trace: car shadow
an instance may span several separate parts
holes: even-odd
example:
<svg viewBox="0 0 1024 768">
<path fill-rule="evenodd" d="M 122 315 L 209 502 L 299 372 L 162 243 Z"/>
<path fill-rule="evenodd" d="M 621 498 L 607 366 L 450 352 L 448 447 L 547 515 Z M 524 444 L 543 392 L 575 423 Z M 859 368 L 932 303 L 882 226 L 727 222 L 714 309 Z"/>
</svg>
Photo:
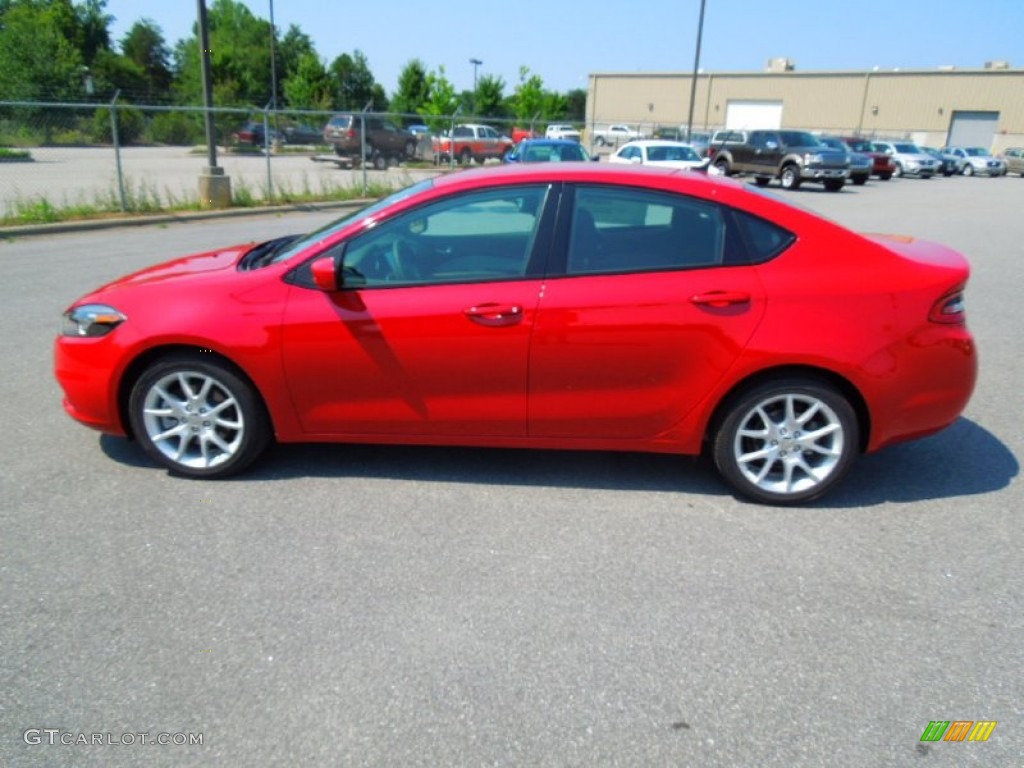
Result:
<svg viewBox="0 0 1024 768">
<path fill-rule="evenodd" d="M 707 460 L 663 454 L 450 447 L 335 444 L 274 445 L 254 467 L 227 482 L 269 481 L 313 477 L 383 479 L 492 485 L 707 494 L 720 497 L 730 493 Z M 983 494 L 1005 488 L 1019 472 L 1019 461 L 995 435 L 963 417 L 946 430 L 930 438 L 891 447 L 876 454 L 860 457 L 847 479 L 827 497 L 807 507 L 820 509 L 874 506 L 890 502 L 909 502 Z M 138 445 L 123 438 L 100 436 L 100 447 L 109 458 L 131 467 L 153 467 Z"/>
</svg>

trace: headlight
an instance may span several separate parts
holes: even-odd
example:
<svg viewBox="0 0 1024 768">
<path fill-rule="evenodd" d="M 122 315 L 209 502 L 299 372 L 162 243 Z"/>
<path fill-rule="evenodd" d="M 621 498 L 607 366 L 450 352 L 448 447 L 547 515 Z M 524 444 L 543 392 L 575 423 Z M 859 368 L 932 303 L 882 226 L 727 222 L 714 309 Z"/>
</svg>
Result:
<svg viewBox="0 0 1024 768">
<path fill-rule="evenodd" d="M 64 313 L 60 331 L 62 336 L 81 337 L 100 337 L 105 335 L 127 319 L 124 315 L 109 305 L 93 304 L 85 304 L 73 308 Z"/>
</svg>

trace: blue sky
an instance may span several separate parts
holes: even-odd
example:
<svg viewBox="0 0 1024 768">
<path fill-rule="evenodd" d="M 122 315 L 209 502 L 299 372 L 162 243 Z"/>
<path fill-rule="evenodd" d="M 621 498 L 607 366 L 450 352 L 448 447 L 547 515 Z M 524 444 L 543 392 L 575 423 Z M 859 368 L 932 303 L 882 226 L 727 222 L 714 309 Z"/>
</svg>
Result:
<svg viewBox="0 0 1024 768">
<path fill-rule="evenodd" d="M 588 72 L 692 71 L 700 0 L 664 0 L 564 2 L 469 0 L 385 0 L 354 2 L 339 0 L 274 0 L 274 21 L 281 32 L 294 23 L 312 38 L 318 52 L 328 62 L 342 53 L 363 50 L 376 79 L 389 94 L 395 90 L 400 71 L 411 58 L 420 58 L 429 70 L 442 66 L 458 90 L 473 87 L 472 57 L 483 61 L 478 73 L 502 76 L 510 94 L 523 64 L 542 77 L 547 88 L 560 91 L 586 87 Z M 941 3 L 934 0 L 707 0 L 700 67 L 709 71 L 761 71 L 769 57 L 789 57 L 799 70 L 929 69 L 944 65 L 975 69 L 990 60 L 1005 60 L 1024 68 L 1024 0 L 975 0 L 969 3 Z M 117 42 L 136 20 L 147 17 L 160 25 L 169 44 L 190 35 L 198 7 L 193 0 L 108 0 L 107 12 L 116 17 L 111 33 Z M 269 20 L 270 0 L 243 0 L 255 15 Z"/>
</svg>

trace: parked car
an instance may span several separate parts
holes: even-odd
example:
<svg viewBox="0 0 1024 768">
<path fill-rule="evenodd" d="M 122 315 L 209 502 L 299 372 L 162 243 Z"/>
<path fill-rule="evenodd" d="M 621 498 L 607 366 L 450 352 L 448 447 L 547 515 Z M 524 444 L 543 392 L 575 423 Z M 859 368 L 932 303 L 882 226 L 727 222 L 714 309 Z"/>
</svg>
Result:
<svg viewBox="0 0 1024 768">
<path fill-rule="evenodd" d="M 889 155 L 895 163 L 894 176 L 915 176 L 925 179 L 932 178 L 939 170 L 939 162 L 931 156 L 925 153 L 914 143 L 903 141 L 873 141 L 873 145 L 876 149 Z"/>
<path fill-rule="evenodd" d="M 1006 164 L 999 158 L 992 156 L 989 151 L 981 147 L 960 147 L 953 146 L 943 148 L 943 152 L 957 158 L 960 164 L 960 171 L 964 176 L 985 175 L 992 177 L 1003 176 L 1006 172 Z"/>
<path fill-rule="evenodd" d="M 570 124 L 552 124 L 547 126 L 545 133 L 545 138 L 552 139 L 563 139 L 581 142 L 581 135 L 580 131 Z"/>
<path fill-rule="evenodd" d="M 819 141 L 824 145 L 844 153 L 848 159 L 850 169 L 849 178 L 855 185 L 864 185 L 870 178 L 872 172 L 873 160 L 869 155 L 853 151 L 841 138 L 830 136 L 819 136 Z"/>
<path fill-rule="evenodd" d="M 665 127 L 657 128 L 653 133 L 652 138 L 666 140 L 683 142 L 689 145 L 702 157 L 708 156 L 708 148 L 711 138 L 711 134 L 705 131 L 694 131 L 687 137 L 686 125 L 676 128 L 669 128 Z"/>
<path fill-rule="evenodd" d="M 585 148 L 578 142 L 573 140 L 549 139 L 525 139 L 518 144 L 512 152 L 506 154 L 503 159 L 507 163 L 552 162 L 570 162 L 587 161 L 592 159 L 587 153 Z"/>
<path fill-rule="evenodd" d="M 422 124 L 412 124 L 406 127 L 407 131 L 417 137 L 424 135 L 429 135 L 429 126 Z"/>
<path fill-rule="evenodd" d="M 239 144 L 258 146 L 265 146 L 281 140 L 281 134 L 272 128 L 267 134 L 263 121 L 251 121 L 246 123 L 234 132 L 233 137 L 234 141 Z"/>
<path fill-rule="evenodd" d="M 323 136 L 322 131 L 306 124 L 293 123 L 282 126 L 281 130 L 282 138 L 285 143 L 296 145 L 314 145 L 323 143 Z"/>
<path fill-rule="evenodd" d="M 341 113 L 333 116 L 326 125 L 323 132 L 324 142 L 332 145 L 336 154 L 341 157 L 359 159 L 365 145 L 365 159 L 378 169 L 387 168 L 390 159 L 395 161 L 414 157 L 417 149 L 417 138 L 410 132 L 400 128 L 389 120 L 375 115 L 364 115 L 349 113 Z M 366 128 L 365 144 L 362 138 L 362 126 L 364 119 Z"/>
<path fill-rule="evenodd" d="M 475 161 L 481 165 L 489 159 L 501 160 L 514 149 L 515 144 L 511 137 L 501 134 L 491 126 L 479 124 L 463 124 L 455 126 L 451 136 L 446 134 L 433 140 L 433 150 L 436 163 L 449 163 L 453 156 L 463 166 Z"/>
<path fill-rule="evenodd" d="M 427 179 L 308 234 L 218 249 L 148 268 L 85 295 L 66 310 L 55 346 L 55 370 L 68 414 L 89 427 L 135 439 L 151 460 L 178 476 L 211 479 L 238 473 L 258 458 L 271 441 L 423 444 L 645 451 L 710 455 L 723 478 L 739 494 L 765 503 L 792 504 L 818 498 L 840 483 L 858 454 L 939 431 L 957 420 L 973 392 L 977 354 L 963 314 L 968 261 L 950 248 L 905 237 L 864 236 L 736 182 L 672 170 L 589 163 L 538 163 L 482 169 Z"/>
<path fill-rule="evenodd" d="M 852 151 L 869 156 L 872 160 L 872 175 L 877 176 L 880 180 L 887 181 L 894 175 L 896 168 L 895 163 L 891 156 L 882 151 L 876 150 L 871 142 L 866 139 L 855 137 L 839 137 Z"/>
<path fill-rule="evenodd" d="M 935 159 L 939 162 L 939 171 L 943 176 L 948 177 L 953 175 L 959 172 L 958 158 L 952 155 L 947 154 L 941 150 L 929 147 L 921 146 L 921 150 Z"/>
<path fill-rule="evenodd" d="M 625 144 L 609 156 L 609 162 L 621 164 L 648 165 L 676 168 L 693 169 L 706 167 L 708 161 L 700 156 L 690 145 L 681 142 L 657 140 L 639 140 Z"/>
<path fill-rule="evenodd" d="M 824 145 L 813 135 L 804 131 L 780 130 L 751 130 L 740 132 L 745 140 L 740 142 L 732 137 L 712 147 L 715 151 L 713 164 L 719 175 L 745 174 L 752 175 L 759 186 L 764 186 L 777 178 L 785 190 L 796 190 L 805 182 L 821 183 L 828 192 L 842 191 L 849 176 L 849 160 L 845 151 L 833 149 Z"/>
<path fill-rule="evenodd" d="M 625 124 L 612 124 L 605 128 L 594 130 L 591 135 L 592 141 L 599 146 L 616 145 L 635 140 L 644 138 L 640 131 L 636 130 Z"/>
<path fill-rule="evenodd" d="M 1024 148 L 1008 148 L 1002 152 L 1001 158 L 1005 164 L 1007 169 L 1007 173 L 1016 173 L 1024 178 Z"/>
</svg>

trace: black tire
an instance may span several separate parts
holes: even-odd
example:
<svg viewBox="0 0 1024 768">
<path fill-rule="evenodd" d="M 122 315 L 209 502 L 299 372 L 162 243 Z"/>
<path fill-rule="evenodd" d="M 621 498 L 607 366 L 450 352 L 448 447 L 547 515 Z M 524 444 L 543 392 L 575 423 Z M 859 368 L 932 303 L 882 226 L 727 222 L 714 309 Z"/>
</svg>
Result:
<svg viewBox="0 0 1024 768">
<path fill-rule="evenodd" d="M 819 498 L 841 482 L 850 469 L 859 451 L 859 426 L 853 407 L 837 389 L 816 379 L 800 377 L 782 377 L 761 383 L 741 393 L 726 404 L 712 434 L 711 452 L 716 466 L 722 477 L 738 494 L 758 502 L 777 505 L 799 504 Z"/>
<path fill-rule="evenodd" d="M 901 164 L 897 162 L 894 170 L 893 175 L 898 178 L 904 176 L 903 169 Z"/>
<path fill-rule="evenodd" d="M 596 136 L 595 142 L 598 146 L 603 147 L 607 146 L 607 140 L 602 136 Z"/>
<path fill-rule="evenodd" d="M 760 187 L 764 187 L 768 185 L 771 181 L 770 177 L 759 176 L 754 179 L 756 185 Z"/>
<path fill-rule="evenodd" d="M 845 185 L 845 179 L 828 179 L 824 181 L 824 188 L 830 192 L 838 192 L 842 191 Z"/>
<path fill-rule="evenodd" d="M 892 174 L 888 173 L 882 173 L 884 174 L 879 174 L 879 179 L 883 181 L 888 181 L 892 178 Z"/>
<path fill-rule="evenodd" d="M 797 190 L 801 186 L 802 180 L 800 173 L 799 167 L 791 163 L 783 167 L 780 176 L 780 181 L 783 189 L 790 190 Z"/>
<path fill-rule="evenodd" d="M 966 163 L 964 167 L 962 174 L 969 177 L 974 175 L 974 171 L 973 167 L 970 163 Z"/>
<path fill-rule="evenodd" d="M 471 150 L 468 148 L 464 148 L 459 155 L 459 164 L 463 166 L 469 166 L 472 162 L 473 158 Z"/>
<path fill-rule="evenodd" d="M 411 160 L 415 158 L 417 153 L 417 145 L 415 141 L 410 141 L 405 144 L 403 155 L 406 160 Z"/>
<path fill-rule="evenodd" d="M 372 163 L 374 170 L 386 170 L 388 166 L 388 158 L 382 153 L 380 151 L 374 150 L 371 156 Z"/>
<path fill-rule="evenodd" d="M 128 406 L 129 420 L 136 440 L 151 458 L 174 474 L 190 478 L 215 479 L 229 476 L 246 468 L 264 451 L 271 438 L 270 422 L 259 394 L 250 383 L 212 355 L 178 354 L 160 359 L 143 372 L 131 390 Z"/>
<path fill-rule="evenodd" d="M 857 186 L 863 186 L 868 181 L 869 177 L 865 175 L 859 175 L 852 178 L 852 183 Z"/>
<path fill-rule="evenodd" d="M 730 176 L 731 172 L 729 162 L 724 158 L 715 161 L 714 166 L 719 171 L 720 175 L 725 176 Z"/>
</svg>

